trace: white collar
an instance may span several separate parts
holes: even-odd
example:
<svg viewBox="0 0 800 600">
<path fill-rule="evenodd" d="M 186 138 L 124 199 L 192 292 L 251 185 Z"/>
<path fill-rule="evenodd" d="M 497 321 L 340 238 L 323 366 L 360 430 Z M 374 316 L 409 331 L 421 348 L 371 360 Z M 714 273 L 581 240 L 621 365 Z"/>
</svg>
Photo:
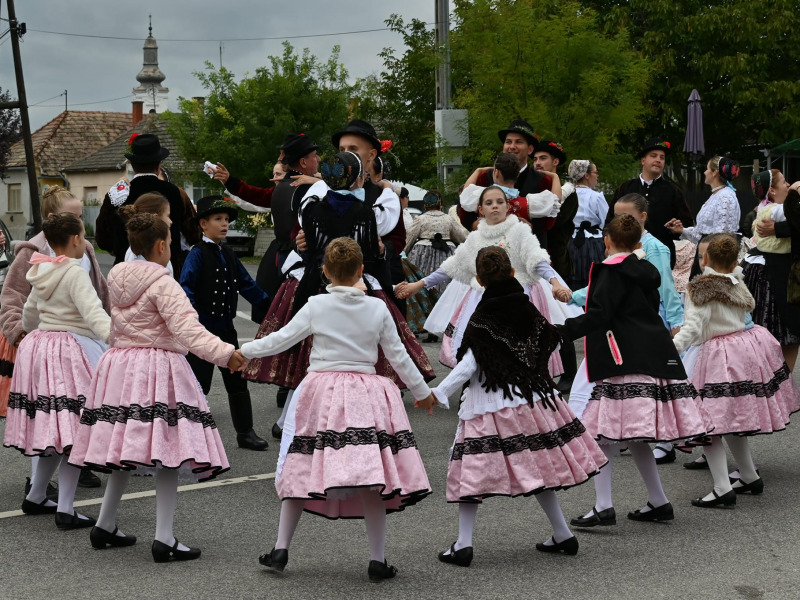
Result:
<svg viewBox="0 0 800 600">
<path fill-rule="evenodd" d="M 642 176 L 640 173 L 639 177 L 643 185 L 651 185 L 656 181 L 662 177 L 663 176 L 660 176 L 653 180 L 649 181 L 645 180 Z"/>
<path fill-rule="evenodd" d="M 519 174 L 523 173 L 528 167 L 529 166 L 526 161 L 526 164 L 520 169 Z"/>
<path fill-rule="evenodd" d="M 739 265 L 734 269 L 732 273 L 720 273 L 715 270 L 710 266 L 706 266 L 703 271 L 703 275 L 713 275 L 727 278 L 735 285 L 739 284 L 741 279 L 743 281 L 743 270 Z"/>
<path fill-rule="evenodd" d="M 139 173 L 134 175 L 131 178 L 131 180 L 135 179 L 139 177 L 146 176 L 152 176 L 157 177 L 159 176 L 155 173 Z"/>
<path fill-rule="evenodd" d="M 220 243 L 214 241 L 209 238 L 204 234 L 202 236 L 202 241 L 207 242 L 220 246 Z"/>
<path fill-rule="evenodd" d="M 366 295 L 364 291 L 350 286 L 335 286 L 330 284 L 325 287 L 328 293 L 336 296 L 346 302 L 351 303 L 357 302 Z"/>
</svg>

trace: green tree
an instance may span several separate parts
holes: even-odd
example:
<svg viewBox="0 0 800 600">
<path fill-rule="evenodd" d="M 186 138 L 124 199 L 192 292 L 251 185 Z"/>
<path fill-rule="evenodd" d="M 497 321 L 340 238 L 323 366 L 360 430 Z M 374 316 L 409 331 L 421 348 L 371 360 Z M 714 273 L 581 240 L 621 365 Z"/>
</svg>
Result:
<svg viewBox="0 0 800 600">
<path fill-rule="evenodd" d="M 21 139 L 21 118 L 18 110 L 14 109 L 5 109 L 0 111 L 0 178 L 2 178 L 6 164 L 9 151 L 12 145 Z M 6 90 L 0 89 L 0 102 L 8 102 L 12 101 L 10 93 Z"/>
<path fill-rule="evenodd" d="M 380 54 L 383 60 L 383 69 L 379 75 L 374 75 L 358 81 L 352 104 L 353 115 L 371 122 L 376 128 L 382 139 L 390 139 L 393 143 L 389 159 L 393 164 L 391 178 L 420 185 L 432 182 L 436 174 L 436 152 L 434 144 L 435 70 L 438 58 L 435 49 L 434 32 L 422 21 L 415 19 L 406 24 L 397 14 L 384 21 L 391 30 L 402 35 L 405 49 L 402 55 L 398 56 L 393 48 L 385 48 Z"/>
<path fill-rule="evenodd" d="M 699 91 L 704 109 L 704 130 L 707 154 L 730 153 L 741 160 L 757 156 L 757 147 L 772 146 L 800 136 L 800 112 L 794 108 L 800 98 L 800 46 L 796 43 L 800 20 L 797 1 L 767 0 L 757 3 L 746 0 L 722 0 L 711 3 L 698 0 L 584 0 L 584 5 L 597 11 L 606 32 L 627 31 L 634 47 L 653 61 L 654 75 L 648 96 L 652 109 L 645 123 L 642 139 L 649 134 L 664 134 L 680 149 L 685 135 L 688 97 L 694 87 Z"/>
<path fill-rule="evenodd" d="M 457 107 L 469 109 L 470 146 L 463 155 L 468 168 L 488 164 L 500 148 L 496 133 L 514 118 L 526 118 L 543 138 L 553 139 L 562 144 L 569 157 L 591 159 L 597 163 L 606 182 L 612 183 L 626 178 L 633 161 L 627 148 L 621 147 L 621 141 L 642 126 L 647 113 L 645 101 L 651 74 L 651 64 L 631 47 L 627 32 L 604 33 L 593 10 L 581 7 L 577 2 L 559 2 L 554 0 L 455 0 L 456 28 L 451 34 L 454 101 Z"/>
<path fill-rule="evenodd" d="M 208 92 L 203 102 L 179 98 L 179 112 L 164 114 L 170 135 L 176 140 L 179 154 L 186 160 L 186 177 L 198 181 L 208 177 L 199 170 L 205 160 L 224 163 L 233 174 L 255 185 L 268 186 L 279 153 L 277 149 L 288 133 L 304 133 L 319 145 L 321 154 L 332 151 L 330 136 L 346 124 L 349 114 L 349 102 L 353 88 L 347 81 L 347 72 L 339 60 L 339 47 L 334 47 L 328 60 L 322 63 L 306 49 L 299 55 L 287 41 L 281 56 L 270 56 L 268 66 L 257 69 L 253 76 L 246 76 L 238 81 L 233 73 L 225 68 L 218 69 L 206 62 L 206 71 L 194 73 Z"/>
</svg>

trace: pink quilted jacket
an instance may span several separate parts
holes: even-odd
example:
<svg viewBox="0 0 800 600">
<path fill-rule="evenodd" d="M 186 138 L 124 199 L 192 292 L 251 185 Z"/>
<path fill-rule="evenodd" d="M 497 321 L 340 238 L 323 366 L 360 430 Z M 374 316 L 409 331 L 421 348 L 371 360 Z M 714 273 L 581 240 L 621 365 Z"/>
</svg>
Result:
<svg viewBox="0 0 800 600">
<path fill-rule="evenodd" d="M 190 352 L 205 360 L 221 366 L 226 366 L 235 349 L 233 345 L 225 343 L 205 329 L 198 320 L 198 316 L 178 282 L 171 277 L 167 269 L 155 263 L 139 260 L 117 264 L 110 272 L 108 278 L 112 322 L 111 333 L 111 346 L 115 348 L 147 347 L 158 348 L 183 354 Z"/>
</svg>

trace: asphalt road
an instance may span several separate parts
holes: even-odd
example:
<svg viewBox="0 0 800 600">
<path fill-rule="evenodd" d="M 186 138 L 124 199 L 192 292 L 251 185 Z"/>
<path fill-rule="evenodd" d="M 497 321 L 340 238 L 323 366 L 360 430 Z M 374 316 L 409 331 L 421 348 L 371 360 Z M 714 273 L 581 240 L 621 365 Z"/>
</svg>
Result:
<svg viewBox="0 0 800 600">
<path fill-rule="evenodd" d="M 140 537 L 134 547 L 94 551 L 89 544 L 88 531 L 59 532 L 50 517 L 17 516 L 30 462 L 17 452 L 4 448 L 0 495 L 0 554 L 3 558 L 0 598 L 298 598 L 460 598 L 747 599 L 800 597 L 799 521 L 796 517 L 800 486 L 798 456 L 800 429 L 797 423 L 778 435 L 753 438 L 752 448 L 766 486 L 763 496 L 740 496 L 735 510 L 701 509 L 690 506 L 690 499 L 708 492 L 712 484 L 708 471 L 687 471 L 678 462 L 660 467 L 665 490 L 675 507 L 676 520 L 668 524 L 635 523 L 624 518 L 624 513 L 645 504 L 645 492 L 629 454 L 621 456 L 614 464 L 615 503 L 619 517 L 617 527 L 576 532 L 581 545 L 576 557 L 546 555 L 534 551 L 534 543 L 547 539 L 552 532 L 534 498 L 488 500 L 480 509 L 475 535 L 475 560 L 469 569 L 440 564 L 435 556 L 457 538 L 457 508 L 444 502 L 448 450 L 458 421 L 455 411 L 437 410 L 432 417 L 411 407 L 410 397 L 405 402 L 435 494 L 404 512 L 388 516 L 387 558 L 400 570 L 396 579 L 372 585 L 365 574 L 369 558 L 362 521 L 331 521 L 305 514 L 291 547 L 289 566 L 283 575 L 268 574 L 257 562 L 258 555 L 272 548 L 277 531 L 279 504 L 272 480 L 277 454 L 277 442 L 263 454 L 237 449 L 221 378 L 217 375 L 209 398 L 232 468 L 218 480 L 180 492 L 175 527 L 178 540 L 203 549 L 202 559 L 188 563 L 154 564 L 149 549 L 155 527 L 154 481 L 150 478 L 132 478 L 128 492 L 142 496 L 124 500 L 119 511 L 119 527 Z M 257 430 L 265 438 L 278 414 L 273 386 L 251 385 Z M 584 514 L 594 503 L 594 489 L 591 483 L 558 494 L 567 518 Z M 103 489 L 78 489 L 76 500 L 94 502 L 79 509 L 96 517 Z M 254 336 L 256 325 L 236 319 L 241 340 Z M 433 364 L 437 364 L 438 344 L 424 344 Z M 447 368 L 437 366 L 437 375 L 445 375 Z M 250 312 L 243 300 L 240 311 Z"/>
</svg>

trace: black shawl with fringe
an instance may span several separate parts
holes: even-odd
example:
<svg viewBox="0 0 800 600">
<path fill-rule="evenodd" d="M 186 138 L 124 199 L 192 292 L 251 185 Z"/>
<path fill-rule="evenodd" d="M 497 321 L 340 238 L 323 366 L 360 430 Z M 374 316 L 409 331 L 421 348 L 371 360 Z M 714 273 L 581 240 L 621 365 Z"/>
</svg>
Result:
<svg viewBox="0 0 800 600">
<path fill-rule="evenodd" d="M 482 386 L 488 391 L 502 390 L 506 397 L 521 396 L 533 403 L 535 393 L 540 396 L 545 406 L 555 410 L 554 401 L 558 392 L 548 370 L 548 360 L 562 339 L 557 330 L 547 321 L 530 301 L 519 282 L 514 278 L 488 286 L 465 330 L 462 343 L 457 352 L 457 359 L 461 360 L 468 349 L 472 351 L 483 376 Z"/>
</svg>

